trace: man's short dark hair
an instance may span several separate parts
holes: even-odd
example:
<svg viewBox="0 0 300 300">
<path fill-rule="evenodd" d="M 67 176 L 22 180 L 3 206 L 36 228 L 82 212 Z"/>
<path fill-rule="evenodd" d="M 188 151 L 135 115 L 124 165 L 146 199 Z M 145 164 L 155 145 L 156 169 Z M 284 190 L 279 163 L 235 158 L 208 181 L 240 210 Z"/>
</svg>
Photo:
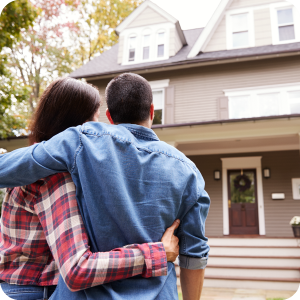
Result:
<svg viewBox="0 0 300 300">
<path fill-rule="evenodd" d="M 151 87 L 145 78 L 135 74 L 131 73 L 125 73 L 118 76 L 111 80 L 106 89 L 105 95 L 108 109 L 114 123 L 138 123 L 143 122 L 148 120 L 150 116 L 150 107 L 152 103 L 153 99 Z"/>
</svg>

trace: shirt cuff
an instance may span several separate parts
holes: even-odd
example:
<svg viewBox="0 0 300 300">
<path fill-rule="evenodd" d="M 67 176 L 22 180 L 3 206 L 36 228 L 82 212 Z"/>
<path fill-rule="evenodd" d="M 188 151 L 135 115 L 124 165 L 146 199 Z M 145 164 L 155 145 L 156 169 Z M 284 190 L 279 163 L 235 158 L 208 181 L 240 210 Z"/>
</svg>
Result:
<svg viewBox="0 0 300 300">
<path fill-rule="evenodd" d="M 194 270 L 203 269 L 207 266 L 208 258 L 209 257 L 205 257 L 199 258 L 191 257 L 183 255 L 179 255 L 179 265 L 181 268 Z"/>
<path fill-rule="evenodd" d="M 142 251 L 144 255 L 145 259 L 145 263 L 146 267 L 144 269 L 142 276 L 146 278 L 152 277 L 165 276 L 166 276 L 168 271 L 167 262 L 167 258 L 163 243 L 159 242 L 160 243 L 153 243 L 143 244 L 148 246 L 146 251 L 145 247 Z"/>
</svg>

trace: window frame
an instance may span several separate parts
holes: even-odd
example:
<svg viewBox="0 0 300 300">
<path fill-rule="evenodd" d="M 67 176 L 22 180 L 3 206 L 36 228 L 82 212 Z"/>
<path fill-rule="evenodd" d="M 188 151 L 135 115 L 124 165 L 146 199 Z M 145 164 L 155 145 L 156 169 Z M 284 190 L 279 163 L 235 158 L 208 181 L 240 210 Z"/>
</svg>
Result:
<svg viewBox="0 0 300 300">
<path fill-rule="evenodd" d="M 254 17 L 253 10 L 252 8 L 249 8 L 245 9 L 238 9 L 226 12 L 226 34 L 227 50 L 240 49 L 252 47 L 255 47 L 255 36 Z M 232 16 L 235 15 L 241 14 L 245 14 L 247 13 L 248 15 L 248 27 L 249 39 L 249 43 L 247 46 L 239 47 L 233 47 L 233 27 Z"/>
<path fill-rule="evenodd" d="M 291 111 L 289 93 L 295 91 L 300 91 L 300 82 L 296 83 L 288 84 L 281 84 L 273 86 L 265 86 L 249 88 L 245 88 L 230 90 L 224 90 L 225 97 L 228 97 L 228 105 L 229 119 L 234 119 L 230 116 L 232 115 L 232 110 L 229 104 L 233 101 L 230 98 L 238 96 L 250 96 L 250 101 L 254 104 L 250 106 L 252 107 L 250 118 L 260 117 L 264 117 L 264 115 L 260 115 L 259 108 L 259 96 L 266 94 L 279 93 L 279 115 L 291 115 Z"/>
<path fill-rule="evenodd" d="M 164 117 L 165 109 L 165 88 L 154 88 L 153 90 L 152 88 L 152 93 L 155 92 L 162 91 L 162 123 L 160 124 L 153 124 L 156 125 L 163 125 L 165 120 L 165 115 Z M 155 113 L 155 106 L 154 108 L 154 115 Z"/>
<path fill-rule="evenodd" d="M 155 57 L 158 59 L 164 59 L 166 56 L 166 31 L 161 29 L 156 32 L 156 41 L 155 46 L 156 44 L 156 48 L 155 53 L 156 51 Z M 164 55 L 162 56 L 158 56 L 158 47 L 160 46 L 163 45 L 164 47 Z M 164 35 L 164 42 L 162 45 L 159 41 L 159 34 L 160 34 L 163 33 Z"/>
<path fill-rule="evenodd" d="M 138 36 L 136 34 L 132 34 L 127 37 L 127 48 L 126 46 L 127 52 L 127 62 L 130 63 L 135 63 L 137 59 L 138 47 Z M 132 38 L 136 38 L 135 46 L 134 50 L 135 48 L 135 53 L 134 60 L 130 60 L 129 57 L 130 59 L 130 50 L 134 48 L 130 48 L 130 39 Z"/>
<path fill-rule="evenodd" d="M 287 2 L 283 3 L 279 3 L 271 4 L 270 7 L 271 20 L 272 36 L 272 44 L 275 45 L 280 44 L 284 44 L 300 42 L 300 15 L 295 6 Z M 294 29 L 295 35 L 295 39 L 291 40 L 280 41 L 279 38 L 279 32 L 278 15 L 277 11 L 279 10 L 283 10 L 285 9 L 292 9 L 293 13 Z"/>
</svg>

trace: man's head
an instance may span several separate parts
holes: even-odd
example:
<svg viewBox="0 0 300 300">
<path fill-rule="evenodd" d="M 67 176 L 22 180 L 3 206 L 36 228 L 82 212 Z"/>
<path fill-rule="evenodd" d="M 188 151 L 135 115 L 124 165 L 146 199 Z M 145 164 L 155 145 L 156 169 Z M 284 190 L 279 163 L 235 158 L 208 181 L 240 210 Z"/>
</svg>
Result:
<svg viewBox="0 0 300 300">
<path fill-rule="evenodd" d="M 105 94 L 108 108 L 106 114 L 110 122 L 115 124 L 124 123 L 139 124 L 147 127 L 151 127 L 154 114 L 153 97 L 151 87 L 147 80 L 140 76 L 132 73 L 125 73 L 118 76 L 111 80 L 106 89 Z"/>
</svg>

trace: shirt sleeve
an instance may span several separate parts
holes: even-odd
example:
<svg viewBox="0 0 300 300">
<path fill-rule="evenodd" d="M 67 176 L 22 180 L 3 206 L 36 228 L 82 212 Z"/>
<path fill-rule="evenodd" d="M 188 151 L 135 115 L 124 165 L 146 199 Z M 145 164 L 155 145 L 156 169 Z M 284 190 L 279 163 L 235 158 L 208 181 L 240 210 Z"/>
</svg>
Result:
<svg viewBox="0 0 300 300">
<path fill-rule="evenodd" d="M 75 162 L 76 153 L 79 151 L 81 144 L 80 140 L 81 136 L 81 126 L 70 128 L 52 138 L 48 141 L 33 145 L 29 147 L 21 148 L 5 154 L 0 155 L 0 188 L 14 187 L 26 185 L 33 183 L 42 178 L 61 172 L 72 172 Z"/>
<path fill-rule="evenodd" d="M 167 275 L 167 260 L 165 251 L 162 243 L 135 244 L 113 250 L 109 252 L 103 252 L 93 253 L 89 250 L 88 241 L 88 237 L 80 214 L 76 199 L 75 186 L 69 174 L 63 173 L 56 176 L 51 176 L 53 179 L 43 185 L 40 190 L 40 195 L 36 203 L 35 208 L 43 228 L 50 249 L 60 272 L 66 284 L 71 291 L 77 291 L 105 283 L 128 278 L 137 275 L 141 275 L 144 277 L 151 277 Z"/>
<path fill-rule="evenodd" d="M 179 264 L 182 268 L 195 270 L 198 269 L 203 269 L 207 266 L 208 254 L 210 248 L 207 243 L 208 240 L 205 236 L 205 225 L 210 205 L 210 199 L 207 193 L 204 189 L 204 181 L 202 176 L 197 169 L 195 180 L 195 184 L 189 186 L 198 192 L 188 192 L 193 196 L 194 194 L 197 199 L 185 215 L 182 220 L 177 234 L 180 241 L 180 247 Z"/>
</svg>

